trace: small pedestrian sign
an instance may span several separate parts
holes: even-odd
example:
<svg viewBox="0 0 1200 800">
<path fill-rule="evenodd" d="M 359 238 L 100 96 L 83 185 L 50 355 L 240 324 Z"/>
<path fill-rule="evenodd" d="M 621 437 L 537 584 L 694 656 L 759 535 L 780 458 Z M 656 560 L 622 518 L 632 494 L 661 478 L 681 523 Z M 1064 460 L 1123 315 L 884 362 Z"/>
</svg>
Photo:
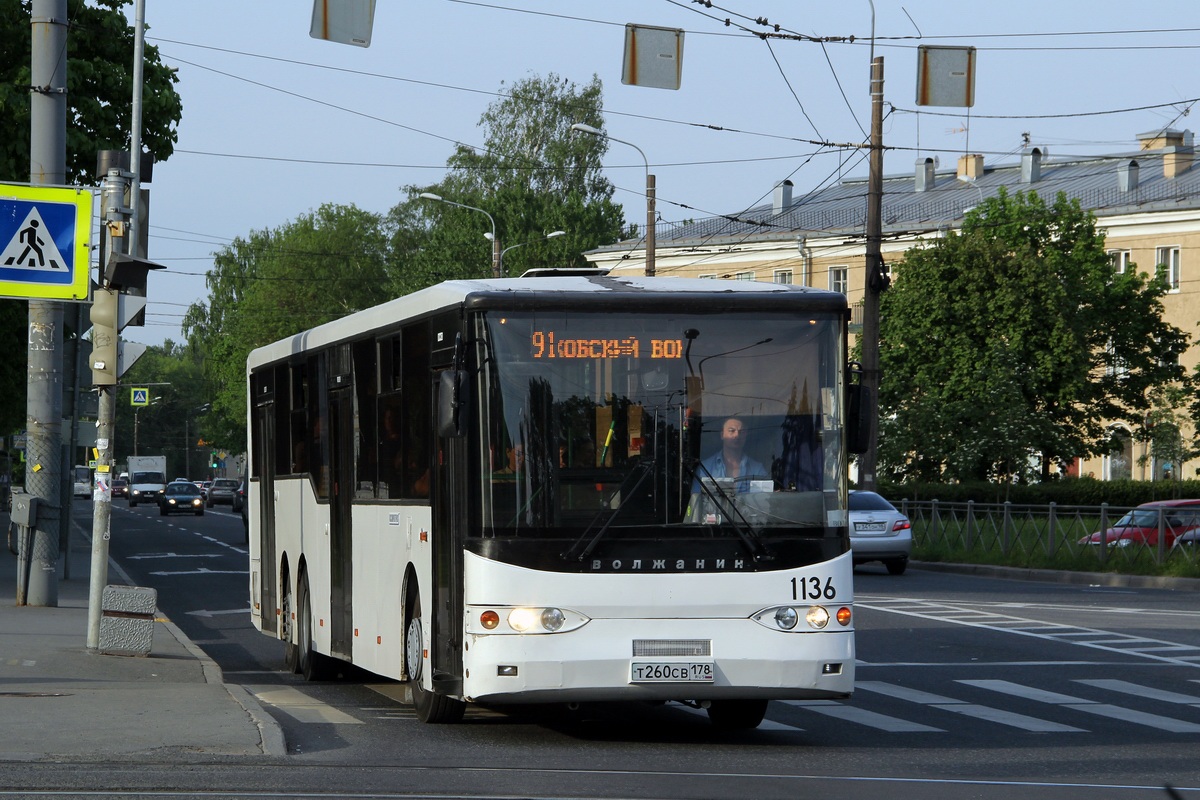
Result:
<svg viewBox="0 0 1200 800">
<path fill-rule="evenodd" d="M 89 296 L 90 255 L 93 197 L 91 189 L 0 184 L 0 296 L 13 298 L 87 301 Z"/>
<path fill-rule="evenodd" d="M 131 406 L 146 406 L 149 404 L 148 393 L 148 388 L 143 388 L 140 387 L 131 389 Z"/>
</svg>

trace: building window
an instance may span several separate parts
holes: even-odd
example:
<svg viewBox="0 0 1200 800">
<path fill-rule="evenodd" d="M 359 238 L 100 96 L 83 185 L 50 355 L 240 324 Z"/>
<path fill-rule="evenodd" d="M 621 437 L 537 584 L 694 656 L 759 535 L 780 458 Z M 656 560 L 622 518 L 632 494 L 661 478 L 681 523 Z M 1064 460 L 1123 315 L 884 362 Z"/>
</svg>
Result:
<svg viewBox="0 0 1200 800">
<path fill-rule="evenodd" d="M 833 291 L 848 295 L 848 266 L 832 266 L 829 271 L 829 289 Z"/>
<path fill-rule="evenodd" d="M 1131 263 L 1131 250 L 1111 250 L 1107 251 L 1116 274 L 1124 274 L 1130 270 Z"/>
<path fill-rule="evenodd" d="M 789 269 L 778 269 L 774 271 L 773 282 L 777 284 L 793 284 L 793 271 Z"/>
<path fill-rule="evenodd" d="M 700 279 L 716 279 L 719 277 L 714 272 L 710 274 L 701 274 L 697 276 Z"/>
<path fill-rule="evenodd" d="M 1158 273 L 1166 282 L 1169 291 L 1176 292 L 1180 290 L 1181 279 L 1180 246 L 1156 247 L 1156 261 Z"/>
<path fill-rule="evenodd" d="M 755 281 L 755 273 L 751 271 L 746 271 L 744 272 L 739 272 L 734 274 L 733 279 L 743 281 Z"/>
</svg>

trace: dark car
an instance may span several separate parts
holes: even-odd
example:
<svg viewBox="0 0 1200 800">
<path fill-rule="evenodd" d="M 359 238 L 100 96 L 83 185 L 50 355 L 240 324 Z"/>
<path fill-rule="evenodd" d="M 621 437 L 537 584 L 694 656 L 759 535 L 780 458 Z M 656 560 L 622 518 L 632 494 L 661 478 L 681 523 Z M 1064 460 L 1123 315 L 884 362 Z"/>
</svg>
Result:
<svg viewBox="0 0 1200 800">
<path fill-rule="evenodd" d="M 215 479 L 209 488 L 206 495 L 207 505 L 210 508 L 217 504 L 228 504 L 233 506 L 235 502 L 235 494 L 240 483 L 235 479 Z"/>
<path fill-rule="evenodd" d="M 1160 514 L 1162 519 L 1164 546 L 1170 548 L 1178 537 L 1200 528 L 1200 499 L 1182 499 L 1149 502 L 1138 506 L 1123 516 L 1102 534 L 1098 531 L 1080 539 L 1078 544 L 1099 545 L 1103 540 L 1109 546 L 1125 547 L 1139 545 L 1157 547 L 1159 538 L 1159 526 Z"/>
<path fill-rule="evenodd" d="M 198 516 L 204 515 L 204 500 L 199 488 L 190 482 L 174 482 L 168 484 L 163 494 L 159 499 L 160 514 L 165 516 L 171 513 L 193 513 Z"/>
<path fill-rule="evenodd" d="M 112 481 L 111 493 L 112 497 L 128 497 L 128 480 L 118 478 Z"/>
</svg>

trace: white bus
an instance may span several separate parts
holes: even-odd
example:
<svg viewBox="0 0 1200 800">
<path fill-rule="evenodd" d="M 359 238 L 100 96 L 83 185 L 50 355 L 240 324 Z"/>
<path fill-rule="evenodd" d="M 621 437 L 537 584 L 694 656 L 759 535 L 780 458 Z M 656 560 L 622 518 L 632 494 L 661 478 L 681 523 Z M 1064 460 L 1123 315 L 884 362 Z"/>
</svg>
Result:
<svg viewBox="0 0 1200 800">
<path fill-rule="evenodd" d="M 846 698 L 854 688 L 852 562 L 847 527 L 847 453 L 859 449 L 869 416 L 847 354 L 847 305 L 844 295 L 792 286 L 729 281 L 563 275 L 547 277 L 446 282 L 257 349 L 248 357 L 250 468 L 250 589 L 255 627 L 285 642 L 288 664 L 309 679 L 321 679 L 339 659 L 408 684 L 421 721 L 457 722 L 468 703 L 679 701 L 706 709 L 713 723 L 728 728 L 757 727 L 770 699 Z M 727 446 L 721 442 L 726 427 L 742 428 Z"/>
</svg>

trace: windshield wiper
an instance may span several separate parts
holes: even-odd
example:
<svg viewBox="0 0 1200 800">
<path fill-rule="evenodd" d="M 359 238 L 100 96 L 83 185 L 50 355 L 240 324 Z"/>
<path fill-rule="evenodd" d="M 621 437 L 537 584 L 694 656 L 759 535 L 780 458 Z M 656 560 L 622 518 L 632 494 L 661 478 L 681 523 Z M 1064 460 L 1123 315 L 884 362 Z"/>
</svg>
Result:
<svg viewBox="0 0 1200 800">
<path fill-rule="evenodd" d="M 696 461 L 690 477 L 693 482 L 699 485 L 700 490 L 719 508 L 727 508 L 731 513 L 726 517 L 731 527 L 753 558 L 757 561 L 773 560 L 775 556 L 769 550 L 738 508 L 734 498 L 718 497 L 710 487 L 696 477 L 696 468 L 702 471 L 715 485 L 716 479 L 701 461 Z"/>
<path fill-rule="evenodd" d="M 628 499 L 635 494 L 642 484 L 654 471 L 655 460 L 639 462 L 610 496 L 604 504 L 610 506 L 614 498 L 620 497 L 621 499 L 616 508 L 611 511 L 604 523 L 597 532 L 588 539 L 592 529 L 603 515 L 597 515 L 581 536 L 562 556 L 566 560 L 573 558 L 582 561 L 589 557 L 623 509 Z M 575 552 L 586 539 L 587 543 L 576 557 Z M 636 480 L 626 493 L 626 487 L 636 476 Z"/>
</svg>

